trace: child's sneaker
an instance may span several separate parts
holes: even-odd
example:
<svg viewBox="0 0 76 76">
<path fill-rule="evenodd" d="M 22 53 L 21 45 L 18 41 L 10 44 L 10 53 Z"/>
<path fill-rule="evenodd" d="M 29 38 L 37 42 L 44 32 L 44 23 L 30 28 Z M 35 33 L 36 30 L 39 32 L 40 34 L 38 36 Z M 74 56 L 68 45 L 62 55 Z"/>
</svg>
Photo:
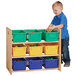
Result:
<svg viewBox="0 0 76 76">
<path fill-rule="evenodd" d="M 64 67 L 69 67 L 70 66 L 70 62 L 66 62 L 64 65 Z"/>
<path fill-rule="evenodd" d="M 63 64 L 63 61 L 61 59 L 61 64 Z"/>
</svg>

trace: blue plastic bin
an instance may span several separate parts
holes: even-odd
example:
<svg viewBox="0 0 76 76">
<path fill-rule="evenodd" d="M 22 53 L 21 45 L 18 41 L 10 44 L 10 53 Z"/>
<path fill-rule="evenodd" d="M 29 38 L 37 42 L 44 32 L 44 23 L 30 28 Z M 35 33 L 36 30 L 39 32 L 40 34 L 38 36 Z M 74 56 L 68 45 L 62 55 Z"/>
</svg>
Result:
<svg viewBox="0 0 76 76">
<path fill-rule="evenodd" d="M 12 63 L 13 63 L 12 67 L 14 71 L 19 70 L 26 70 L 26 60 L 23 58 L 14 58 L 13 60 L 12 58 Z M 21 61 L 16 61 L 19 60 Z"/>
<path fill-rule="evenodd" d="M 35 69 L 42 69 L 42 65 L 43 61 L 41 58 L 34 57 L 36 58 L 31 58 L 27 59 L 29 60 L 29 68 L 30 70 Z"/>
<path fill-rule="evenodd" d="M 58 59 L 57 58 L 55 59 L 44 59 L 44 67 L 47 68 L 57 68 L 58 66 Z"/>
</svg>

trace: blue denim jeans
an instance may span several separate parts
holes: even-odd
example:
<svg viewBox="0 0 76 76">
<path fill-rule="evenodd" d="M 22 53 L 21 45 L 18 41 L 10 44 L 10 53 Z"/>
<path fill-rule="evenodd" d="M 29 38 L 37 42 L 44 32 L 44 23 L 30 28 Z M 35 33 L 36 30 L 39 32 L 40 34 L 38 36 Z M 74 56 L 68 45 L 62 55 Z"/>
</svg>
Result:
<svg viewBox="0 0 76 76">
<path fill-rule="evenodd" d="M 68 38 L 62 39 L 61 40 L 61 50 L 62 58 L 61 56 L 62 62 L 63 60 L 66 64 L 66 62 L 70 62 L 70 58 L 69 51 L 69 46 L 68 48 L 69 44 L 69 36 Z"/>
</svg>

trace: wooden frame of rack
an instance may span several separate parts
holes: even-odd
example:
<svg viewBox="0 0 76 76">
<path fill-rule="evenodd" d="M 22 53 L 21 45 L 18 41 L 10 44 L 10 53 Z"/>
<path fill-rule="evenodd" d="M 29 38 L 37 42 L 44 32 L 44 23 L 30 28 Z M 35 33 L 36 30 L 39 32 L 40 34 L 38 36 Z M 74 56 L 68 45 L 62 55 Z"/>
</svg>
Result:
<svg viewBox="0 0 76 76">
<path fill-rule="evenodd" d="M 59 60 L 58 64 L 58 68 L 44 69 L 46 68 L 38 69 L 36 70 L 60 70 L 61 72 L 61 29 L 57 29 L 59 28 L 55 29 L 59 31 L 59 41 L 57 41 L 47 42 L 43 40 L 40 42 L 28 42 L 28 41 L 21 43 L 13 43 L 12 40 L 12 30 L 7 27 L 6 28 L 6 66 L 11 75 L 13 72 L 17 72 L 28 71 L 36 71 L 34 70 L 27 69 L 25 70 L 17 71 L 13 71 L 12 66 L 12 58 L 20 58 L 33 57 L 42 57 L 53 56 L 57 56 Z M 12 57 L 12 45 L 15 44 L 31 44 L 32 43 L 57 43 L 59 45 L 58 54 L 59 55 L 49 55 L 35 56 L 31 56 L 17 57 Z"/>
</svg>

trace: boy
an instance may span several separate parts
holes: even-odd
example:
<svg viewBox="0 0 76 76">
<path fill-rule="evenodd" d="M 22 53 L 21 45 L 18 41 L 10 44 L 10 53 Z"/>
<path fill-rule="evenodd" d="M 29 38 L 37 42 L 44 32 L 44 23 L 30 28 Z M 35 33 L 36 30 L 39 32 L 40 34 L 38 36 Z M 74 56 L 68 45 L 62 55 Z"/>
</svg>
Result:
<svg viewBox="0 0 76 76">
<path fill-rule="evenodd" d="M 61 28 L 61 52 L 63 56 L 63 59 L 61 59 L 61 63 L 63 60 L 65 64 L 64 63 L 64 67 L 69 67 L 70 65 L 70 61 L 69 50 L 68 45 L 69 47 L 69 34 L 67 28 L 67 19 L 63 12 L 62 13 L 63 8 L 63 4 L 59 1 L 56 1 L 52 6 L 53 11 L 56 16 L 55 15 L 51 23 L 47 29 L 50 30 L 52 30 L 56 28 Z"/>
</svg>

